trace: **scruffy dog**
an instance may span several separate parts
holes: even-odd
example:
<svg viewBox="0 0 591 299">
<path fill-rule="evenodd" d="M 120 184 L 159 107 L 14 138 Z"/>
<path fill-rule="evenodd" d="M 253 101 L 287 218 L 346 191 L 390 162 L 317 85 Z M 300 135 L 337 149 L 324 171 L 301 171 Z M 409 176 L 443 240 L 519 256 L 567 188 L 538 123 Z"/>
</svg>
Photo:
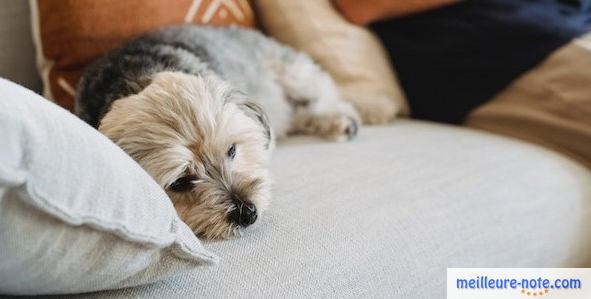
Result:
<svg viewBox="0 0 591 299">
<path fill-rule="evenodd" d="M 204 239 L 229 238 L 255 222 L 268 205 L 271 198 L 268 166 L 274 138 L 293 133 L 316 135 L 339 141 L 353 138 L 357 132 L 360 117 L 351 105 L 341 100 L 331 77 L 317 66 L 309 57 L 250 30 L 235 28 L 217 28 L 189 26 L 167 28 L 148 34 L 109 52 L 85 71 L 78 87 L 76 102 L 76 112 L 83 120 L 96 127 L 130 155 L 166 190 L 182 220 Z"/>
</svg>

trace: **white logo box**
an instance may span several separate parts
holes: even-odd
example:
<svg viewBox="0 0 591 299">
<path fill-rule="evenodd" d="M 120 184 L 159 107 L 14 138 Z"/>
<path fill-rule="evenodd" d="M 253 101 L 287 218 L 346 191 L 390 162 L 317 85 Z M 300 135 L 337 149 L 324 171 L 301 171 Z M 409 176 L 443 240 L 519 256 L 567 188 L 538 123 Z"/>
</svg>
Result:
<svg viewBox="0 0 591 299">
<path fill-rule="evenodd" d="M 591 299 L 591 268 L 447 268 L 447 299 L 523 299 L 527 298 L 570 299 Z"/>
</svg>

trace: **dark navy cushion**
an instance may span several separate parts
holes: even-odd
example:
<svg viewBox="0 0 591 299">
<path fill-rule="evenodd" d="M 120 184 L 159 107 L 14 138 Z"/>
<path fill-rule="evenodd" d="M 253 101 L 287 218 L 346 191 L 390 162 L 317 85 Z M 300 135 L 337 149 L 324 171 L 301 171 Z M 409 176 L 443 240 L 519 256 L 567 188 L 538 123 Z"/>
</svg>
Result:
<svg viewBox="0 0 591 299">
<path fill-rule="evenodd" d="M 370 26 L 382 40 L 390 55 L 408 98 L 413 117 L 423 119 L 460 124 L 472 109 L 488 100 L 518 76 L 537 64 L 553 51 L 580 35 L 588 31 L 591 12 L 591 0 L 474 0 L 461 3 L 425 13 L 375 23 Z"/>
</svg>

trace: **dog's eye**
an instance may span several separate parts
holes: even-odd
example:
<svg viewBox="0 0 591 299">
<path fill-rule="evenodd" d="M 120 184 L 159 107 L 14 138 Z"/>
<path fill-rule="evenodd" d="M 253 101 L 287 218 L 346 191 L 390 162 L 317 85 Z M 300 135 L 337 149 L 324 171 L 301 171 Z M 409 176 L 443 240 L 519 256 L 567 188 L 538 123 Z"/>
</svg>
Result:
<svg viewBox="0 0 591 299">
<path fill-rule="evenodd" d="M 227 153 L 227 157 L 231 159 L 233 159 L 235 157 L 236 153 L 236 146 L 235 144 L 231 144 L 233 145 L 228 149 Z"/>
<path fill-rule="evenodd" d="M 189 191 L 193 188 L 194 184 L 193 181 L 197 180 L 197 177 L 194 175 L 188 175 L 179 178 L 172 183 L 169 187 L 169 191 L 170 190 L 174 192 L 185 192 Z"/>
</svg>

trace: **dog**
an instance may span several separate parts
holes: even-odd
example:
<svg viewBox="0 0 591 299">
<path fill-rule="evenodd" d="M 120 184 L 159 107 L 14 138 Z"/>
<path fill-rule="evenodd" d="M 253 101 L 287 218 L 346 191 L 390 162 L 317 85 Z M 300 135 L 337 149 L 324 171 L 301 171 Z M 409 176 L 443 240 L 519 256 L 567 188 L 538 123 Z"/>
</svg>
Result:
<svg viewBox="0 0 591 299">
<path fill-rule="evenodd" d="M 78 85 L 76 97 L 76 114 L 109 138 L 133 158 L 165 189 L 180 217 L 196 234 L 205 239 L 226 239 L 240 234 L 243 229 L 253 224 L 268 207 L 271 199 L 271 177 L 269 171 L 269 162 L 275 139 L 292 134 L 316 135 L 334 141 L 349 140 L 356 136 L 361 119 L 351 104 L 342 100 L 331 77 L 306 55 L 279 43 L 253 30 L 234 27 L 219 28 L 186 25 L 166 28 L 149 33 L 108 52 L 85 70 Z"/>
</svg>

